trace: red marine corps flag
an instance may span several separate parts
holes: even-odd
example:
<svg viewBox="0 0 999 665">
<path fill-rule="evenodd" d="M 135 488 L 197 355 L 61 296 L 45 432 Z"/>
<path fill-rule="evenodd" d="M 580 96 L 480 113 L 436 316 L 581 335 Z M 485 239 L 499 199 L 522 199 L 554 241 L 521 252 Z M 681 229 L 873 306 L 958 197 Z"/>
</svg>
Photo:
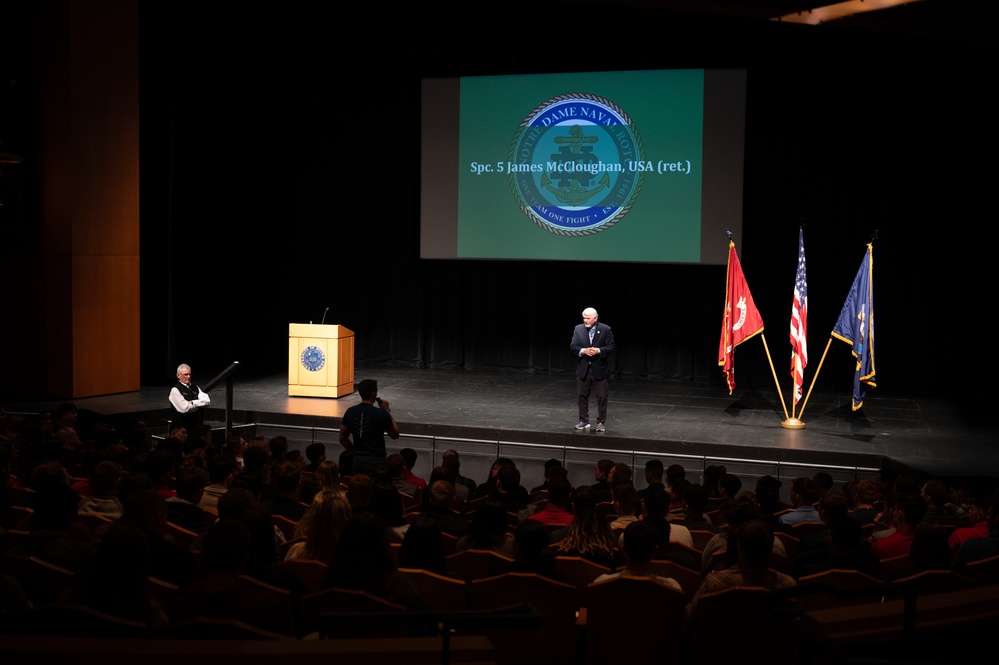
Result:
<svg viewBox="0 0 999 665">
<path fill-rule="evenodd" d="M 764 328 L 762 318 L 754 302 L 744 275 L 733 243 L 730 239 L 725 305 L 719 349 L 719 366 L 723 367 L 729 389 L 730 396 L 736 385 L 734 375 L 734 355 L 735 347 L 750 338 L 762 332 Z"/>
</svg>

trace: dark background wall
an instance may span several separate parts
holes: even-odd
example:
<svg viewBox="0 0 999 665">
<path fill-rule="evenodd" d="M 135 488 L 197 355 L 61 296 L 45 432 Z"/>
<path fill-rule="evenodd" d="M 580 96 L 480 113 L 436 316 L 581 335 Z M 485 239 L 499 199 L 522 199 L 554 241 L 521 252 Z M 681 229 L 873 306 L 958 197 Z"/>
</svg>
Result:
<svg viewBox="0 0 999 665">
<path fill-rule="evenodd" d="M 358 367 L 386 364 L 520 372 L 569 372 L 568 337 L 583 307 L 595 306 L 618 335 L 617 372 L 654 381 L 696 381 L 724 388 L 716 356 L 724 293 L 724 267 L 526 262 L 443 262 L 418 259 L 420 77 L 679 67 L 740 67 L 748 70 L 745 197 L 740 259 L 766 325 L 767 340 L 785 393 L 789 382 L 787 336 L 799 224 L 804 223 L 810 294 L 810 380 L 865 250 L 875 232 L 876 361 L 880 394 L 949 394 L 972 409 L 985 402 L 964 375 L 980 374 L 978 304 L 990 256 L 992 108 L 985 47 L 956 39 L 705 19 L 639 9 L 563 3 L 483 8 L 484 16 L 425 9 L 358 9 L 350 17 L 293 3 L 259 10 L 181 1 L 140 5 L 142 384 L 168 382 L 178 361 L 190 362 L 204 378 L 238 359 L 249 373 L 271 374 L 285 371 L 287 324 L 323 318 L 356 332 Z M 749 342 L 737 351 L 739 389 L 774 389 L 761 343 Z M 819 388 L 849 393 L 853 378 L 848 346 L 835 342 L 819 378 Z"/>
</svg>

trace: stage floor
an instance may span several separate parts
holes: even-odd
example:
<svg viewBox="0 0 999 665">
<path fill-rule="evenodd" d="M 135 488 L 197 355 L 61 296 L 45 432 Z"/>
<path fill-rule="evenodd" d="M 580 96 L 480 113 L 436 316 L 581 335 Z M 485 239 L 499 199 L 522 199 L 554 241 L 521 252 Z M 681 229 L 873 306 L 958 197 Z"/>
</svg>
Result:
<svg viewBox="0 0 999 665">
<path fill-rule="evenodd" d="M 804 413 L 804 430 L 781 428 L 785 416 L 775 390 L 765 394 L 738 390 L 730 397 L 724 389 L 623 378 L 611 379 L 607 432 L 574 431 L 577 420 L 574 377 L 390 367 L 356 368 L 354 379 L 377 378 L 380 395 L 389 401 L 403 434 L 425 435 L 679 455 L 701 455 L 756 460 L 879 468 L 886 459 L 922 474 L 939 477 L 999 477 L 999 448 L 995 428 L 970 425 L 953 405 L 941 400 L 890 397 L 872 390 L 860 412 L 851 411 L 849 394 L 811 394 Z M 286 375 L 249 379 L 234 373 L 231 418 L 238 423 L 281 423 L 336 428 L 345 409 L 359 401 L 356 392 L 338 399 L 288 397 Z M 166 385 L 135 392 L 73 400 L 77 407 L 108 415 L 140 414 L 143 418 L 168 417 Z M 209 420 L 225 421 L 225 384 L 213 387 Z M 9 412 L 52 409 L 58 401 L 6 404 Z M 595 403 L 590 418 L 595 425 Z"/>
</svg>

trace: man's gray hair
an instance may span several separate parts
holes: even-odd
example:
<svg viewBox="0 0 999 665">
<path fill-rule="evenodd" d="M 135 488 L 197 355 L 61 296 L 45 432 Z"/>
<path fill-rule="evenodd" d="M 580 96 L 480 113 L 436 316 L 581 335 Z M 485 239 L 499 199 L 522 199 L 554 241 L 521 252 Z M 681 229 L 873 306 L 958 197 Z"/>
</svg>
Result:
<svg viewBox="0 0 999 665">
<path fill-rule="evenodd" d="M 180 364 L 177 368 L 176 373 L 179 374 L 183 371 L 186 370 L 190 371 L 191 369 L 190 365 L 184 364 Z"/>
</svg>

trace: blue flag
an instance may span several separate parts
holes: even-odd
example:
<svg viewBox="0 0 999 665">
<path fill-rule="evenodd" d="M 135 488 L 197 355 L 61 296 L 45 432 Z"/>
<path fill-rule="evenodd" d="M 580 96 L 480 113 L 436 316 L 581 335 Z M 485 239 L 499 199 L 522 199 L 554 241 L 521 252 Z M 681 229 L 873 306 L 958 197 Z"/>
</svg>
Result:
<svg viewBox="0 0 999 665">
<path fill-rule="evenodd" d="M 864 258 L 831 335 L 853 346 L 852 353 L 857 360 L 855 370 L 852 407 L 855 412 L 862 407 L 864 398 L 869 390 L 876 387 L 876 380 L 874 360 L 873 274 L 872 245 L 868 244 Z"/>
</svg>

